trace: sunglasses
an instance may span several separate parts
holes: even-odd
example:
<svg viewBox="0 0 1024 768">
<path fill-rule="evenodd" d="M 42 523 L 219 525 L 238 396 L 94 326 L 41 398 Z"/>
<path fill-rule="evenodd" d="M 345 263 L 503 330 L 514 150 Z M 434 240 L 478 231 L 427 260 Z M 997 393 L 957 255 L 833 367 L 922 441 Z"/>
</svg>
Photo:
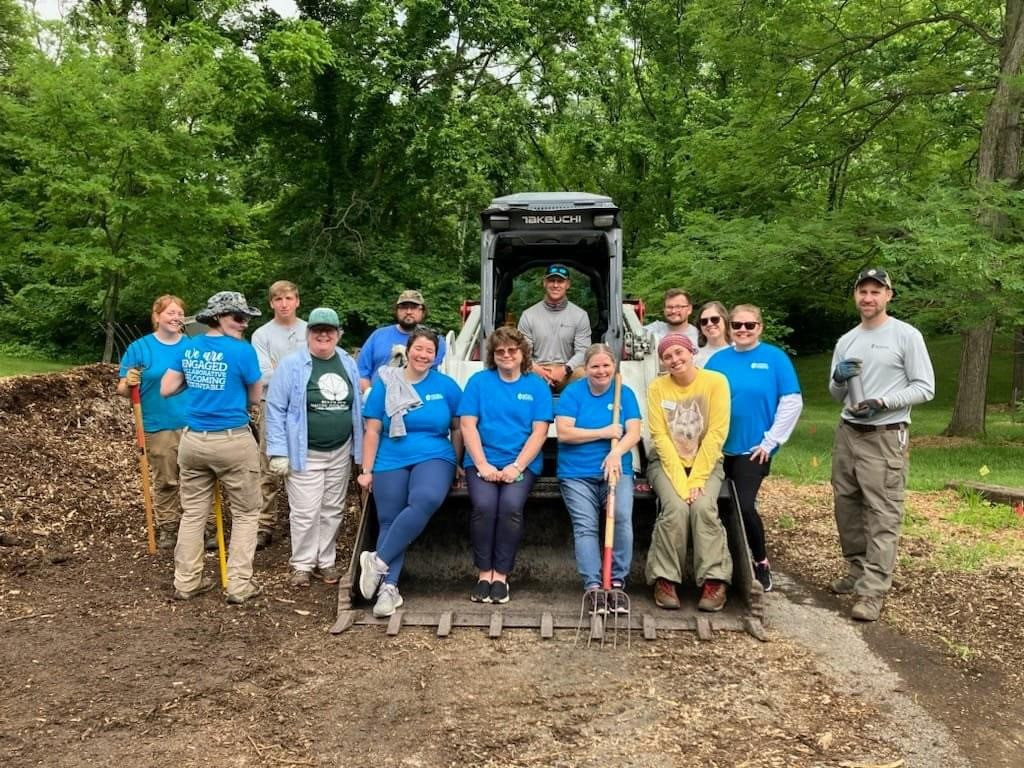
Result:
<svg viewBox="0 0 1024 768">
<path fill-rule="evenodd" d="M 709 317 L 702 317 L 699 321 L 701 326 L 713 325 L 717 326 L 720 322 L 722 318 L 719 316 L 711 316 Z"/>
<path fill-rule="evenodd" d="M 327 325 L 316 325 L 309 328 L 310 333 L 315 335 L 324 334 L 340 333 L 340 329 Z"/>
<path fill-rule="evenodd" d="M 731 321 L 730 325 L 733 330 L 737 330 L 744 329 L 750 331 L 754 330 L 761 324 L 756 321 L 749 321 L 743 322 L 735 321 Z"/>
<path fill-rule="evenodd" d="M 234 321 L 241 324 L 246 324 L 251 320 L 250 316 L 244 313 L 240 312 L 233 312 L 228 314 Z"/>
<path fill-rule="evenodd" d="M 512 356 L 521 351 L 521 349 L 517 347 L 513 347 L 511 348 L 498 348 L 494 350 L 494 354 L 497 358 L 497 356 Z"/>
</svg>

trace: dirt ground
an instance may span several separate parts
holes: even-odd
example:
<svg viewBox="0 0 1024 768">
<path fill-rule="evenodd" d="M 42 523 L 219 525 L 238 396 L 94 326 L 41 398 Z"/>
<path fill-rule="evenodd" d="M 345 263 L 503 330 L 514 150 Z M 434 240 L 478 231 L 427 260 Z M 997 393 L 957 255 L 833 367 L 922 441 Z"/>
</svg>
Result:
<svg viewBox="0 0 1024 768">
<path fill-rule="evenodd" d="M 828 489 L 771 481 L 762 499 L 780 585 L 768 598 L 769 643 L 722 631 L 706 644 L 690 633 L 659 634 L 659 640 L 600 650 L 574 647 L 571 631 L 545 642 L 533 631 L 508 631 L 493 641 L 483 631 L 461 630 L 440 641 L 429 630 L 408 628 L 391 638 L 379 627 L 357 627 L 337 637 L 327 633 L 335 614 L 336 590 L 317 582 L 306 591 L 287 587 L 287 542 L 279 539 L 255 561 L 268 596 L 241 607 L 228 607 L 216 591 L 186 604 L 171 600 L 171 554 L 147 555 L 130 408 L 113 394 L 114 369 L 94 365 L 65 373 L 0 381 L 0 765 L 7 766 L 403 766 L 1024 766 L 1023 577 L 1016 567 L 959 576 L 912 566 L 928 542 L 906 540 L 908 557 L 879 625 L 855 627 L 844 615 L 849 603 L 821 590 L 839 567 Z M 932 504 L 924 497 L 911 501 L 919 509 Z M 351 515 L 343 548 L 351 548 Z"/>
</svg>

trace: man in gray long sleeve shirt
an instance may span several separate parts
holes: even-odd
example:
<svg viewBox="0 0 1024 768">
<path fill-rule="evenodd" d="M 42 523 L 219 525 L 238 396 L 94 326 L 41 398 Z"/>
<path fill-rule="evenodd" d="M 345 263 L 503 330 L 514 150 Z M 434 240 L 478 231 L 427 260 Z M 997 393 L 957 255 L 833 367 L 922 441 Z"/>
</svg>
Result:
<svg viewBox="0 0 1024 768">
<path fill-rule="evenodd" d="M 281 480 L 269 470 L 269 458 L 266 453 L 266 426 L 263 411 L 265 406 L 266 392 L 275 369 L 281 360 L 294 351 L 306 345 L 307 323 L 296 315 L 300 305 L 299 290 L 293 282 L 279 279 L 270 286 L 268 296 L 274 315 L 273 319 L 255 331 L 252 337 L 252 345 L 256 352 L 262 376 L 263 396 L 260 406 L 259 433 L 262 505 L 259 517 L 257 540 L 257 549 L 263 549 L 272 542 L 274 529 L 277 522 L 277 498 Z"/>
<path fill-rule="evenodd" d="M 584 354 L 591 342 L 591 329 L 588 315 L 583 309 L 569 301 L 566 297 L 570 283 L 568 267 L 560 264 L 553 264 L 548 267 L 543 281 L 545 292 L 544 299 L 525 310 L 519 318 L 518 329 L 532 343 L 533 371 L 544 378 L 554 391 L 560 391 L 573 373 L 581 374 Z"/>
<path fill-rule="evenodd" d="M 887 315 L 887 306 L 893 294 L 889 275 L 882 269 L 862 270 L 854 286 L 854 297 L 862 322 L 839 339 L 833 355 L 829 388 L 833 398 L 846 404 L 835 437 L 832 460 L 832 481 L 837 525 L 848 574 L 830 585 L 835 593 L 857 595 L 850 616 L 863 621 L 878 620 L 885 595 L 891 586 L 903 516 L 908 462 L 910 407 L 932 400 L 935 390 L 933 370 L 922 335 L 913 326 Z"/>
</svg>

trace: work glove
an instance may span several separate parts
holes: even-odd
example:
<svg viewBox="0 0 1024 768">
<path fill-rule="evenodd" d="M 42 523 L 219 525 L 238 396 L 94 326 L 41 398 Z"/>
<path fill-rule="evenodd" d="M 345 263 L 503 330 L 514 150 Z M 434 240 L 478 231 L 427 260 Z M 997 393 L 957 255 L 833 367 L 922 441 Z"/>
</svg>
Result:
<svg viewBox="0 0 1024 768">
<path fill-rule="evenodd" d="M 859 418 L 870 418 L 882 411 L 886 410 L 886 406 L 883 400 L 879 398 L 872 398 L 861 401 L 850 409 L 850 413 Z"/>
<path fill-rule="evenodd" d="M 142 372 L 140 368 L 130 368 L 126 373 L 125 377 L 126 384 L 130 387 L 138 386 L 141 382 Z"/>
<path fill-rule="evenodd" d="M 287 475 L 289 471 L 289 459 L 285 456 L 275 456 L 270 458 L 269 463 L 269 469 L 272 475 L 283 477 Z"/>
<path fill-rule="evenodd" d="M 862 363 L 861 359 L 851 358 L 849 359 L 839 360 L 833 373 L 833 379 L 837 384 L 841 384 L 853 377 L 860 375 L 861 371 Z"/>
</svg>

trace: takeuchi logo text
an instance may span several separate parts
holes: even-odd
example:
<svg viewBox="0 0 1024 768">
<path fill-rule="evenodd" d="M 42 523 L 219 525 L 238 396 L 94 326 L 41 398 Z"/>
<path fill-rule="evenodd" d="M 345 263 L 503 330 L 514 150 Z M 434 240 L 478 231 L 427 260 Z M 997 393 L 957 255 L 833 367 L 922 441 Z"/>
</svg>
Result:
<svg viewBox="0 0 1024 768">
<path fill-rule="evenodd" d="M 577 214 L 575 215 L 523 215 L 523 222 L 527 224 L 582 224 L 582 216 Z"/>
</svg>

